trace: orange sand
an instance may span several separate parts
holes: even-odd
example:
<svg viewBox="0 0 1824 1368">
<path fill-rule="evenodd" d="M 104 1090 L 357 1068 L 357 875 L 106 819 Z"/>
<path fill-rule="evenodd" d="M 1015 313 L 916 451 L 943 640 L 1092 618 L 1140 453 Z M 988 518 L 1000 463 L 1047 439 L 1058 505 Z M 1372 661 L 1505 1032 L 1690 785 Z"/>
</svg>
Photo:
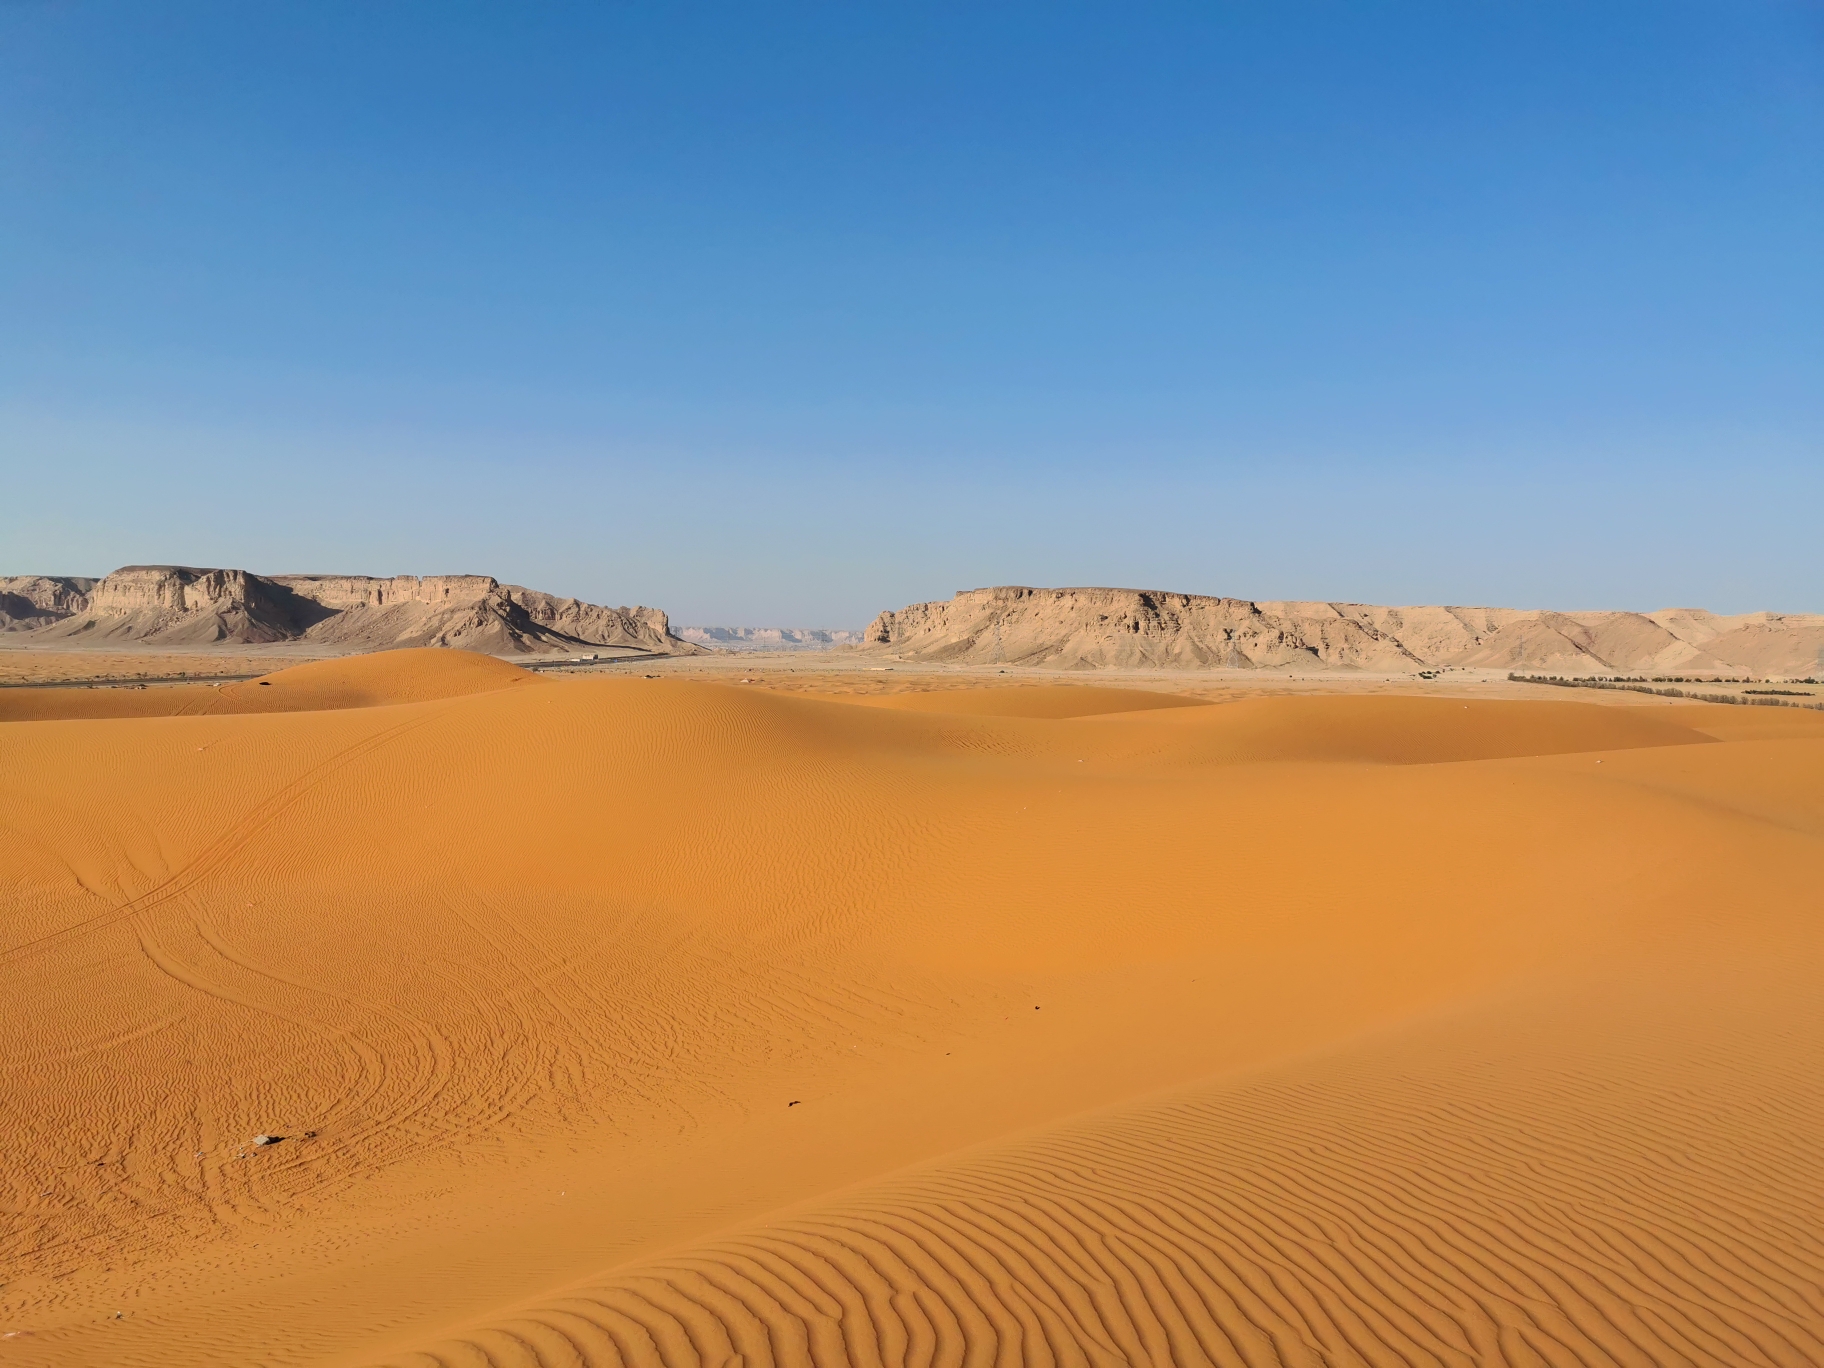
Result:
<svg viewBox="0 0 1824 1368">
<path fill-rule="evenodd" d="M 20 635 L 0 633 L 0 692 L 9 687 L 79 682 L 92 683 L 138 684 L 153 680 L 207 682 L 228 678 L 246 678 L 334 654 L 338 652 L 287 646 L 221 646 L 185 651 L 135 646 L 119 649 L 80 648 L 60 651 L 22 643 Z"/>
<path fill-rule="evenodd" d="M 537 677 L 511 664 L 480 654 L 422 648 L 291 666 L 258 680 L 135 687 L 18 687 L 0 690 L 0 722 L 222 715 L 241 713 L 337 710 L 429 701 L 533 684 Z"/>
<path fill-rule="evenodd" d="M 1248 1364 L 1815 1364 L 1824 1361 L 1824 953 L 1817 894 L 1824 843 L 1824 715 L 1769 709 L 1399 696 L 1258 698 L 1198 707 L 1076 685 L 844 700 L 665 678 L 544 679 L 457 652 L 401 652 L 283 670 L 269 683 L 115 693 L 174 696 L 159 716 L 82 716 L 101 692 L 45 691 L 0 728 L 0 1058 L 3 1364 Z"/>
</svg>

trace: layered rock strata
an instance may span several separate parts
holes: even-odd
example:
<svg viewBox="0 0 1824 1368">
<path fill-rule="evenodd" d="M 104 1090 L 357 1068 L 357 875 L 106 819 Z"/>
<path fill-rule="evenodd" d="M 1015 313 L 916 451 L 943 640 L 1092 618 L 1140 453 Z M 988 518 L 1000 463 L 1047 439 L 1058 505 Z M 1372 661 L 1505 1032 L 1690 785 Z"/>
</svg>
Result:
<svg viewBox="0 0 1824 1368">
<path fill-rule="evenodd" d="M 97 581 L 90 578 L 29 575 L 14 577 L 0 577 L 0 630 L 31 630 L 52 624 L 82 609 Z"/>
<path fill-rule="evenodd" d="M 1001 586 L 959 592 L 955 597 L 881 613 L 865 631 L 863 650 L 909 661 L 1042 666 L 1056 668 L 1335 668 L 1400 671 L 1449 666 L 1556 672 L 1697 673 L 1805 676 L 1824 668 L 1824 616 L 1763 613 L 1723 616 L 1700 610 L 1562 612 L 1475 607 L 1387 607 L 1347 603 L 1246 600 L 1146 590 Z"/>
<path fill-rule="evenodd" d="M 252 644 L 298 641 L 359 651 L 414 646 L 451 646 L 497 654 L 538 654 L 606 646 L 657 654 L 696 654 L 703 649 L 672 634 L 664 611 L 645 607 L 604 607 L 471 575 L 374 577 L 314 575 L 259 576 L 242 570 L 167 566 L 128 566 L 97 580 L 26 576 L 0 580 L 0 630 L 29 632 L 45 640 L 173 645 Z"/>
</svg>

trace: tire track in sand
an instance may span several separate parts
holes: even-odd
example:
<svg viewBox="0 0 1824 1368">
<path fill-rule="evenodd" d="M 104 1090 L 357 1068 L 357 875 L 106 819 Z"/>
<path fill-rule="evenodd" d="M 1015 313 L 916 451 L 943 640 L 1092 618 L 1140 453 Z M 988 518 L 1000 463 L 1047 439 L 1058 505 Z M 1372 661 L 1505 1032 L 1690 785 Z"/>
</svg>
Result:
<svg viewBox="0 0 1824 1368">
<path fill-rule="evenodd" d="M 1103 1368 L 1108 1365 L 1223 1365 L 1235 1368 L 1471 1368 L 1813 1367 L 1824 1362 L 1824 1022 L 1800 1006 L 1803 984 L 1746 1009 L 1760 1020 L 1717 1021 L 1680 1004 L 1614 1006 L 1607 995 L 1521 1007 L 1228 1085 L 1071 1122 L 1029 1139 L 949 1161 L 579 1286 L 388 1363 L 396 1368 L 767 1368 Z"/>
<path fill-rule="evenodd" d="M 51 931 L 0 950 L 0 966 L 8 965 L 134 917 L 190 890 L 227 861 L 261 831 L 330 776 L 398 738 L 429 724 L 439 712 L 427 709 L 425 713 L 373 733 L 331 754 L 254 806 L 186 864 L 142 894 Z"/>
</svg>

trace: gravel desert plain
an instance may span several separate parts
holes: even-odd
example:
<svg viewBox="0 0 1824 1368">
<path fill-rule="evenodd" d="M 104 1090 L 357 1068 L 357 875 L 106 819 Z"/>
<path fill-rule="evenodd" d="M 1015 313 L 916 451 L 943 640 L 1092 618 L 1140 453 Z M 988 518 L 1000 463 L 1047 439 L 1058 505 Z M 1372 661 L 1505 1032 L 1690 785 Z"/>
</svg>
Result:
<svg viewBox="0 0 1824 1368">
<path fill-rule="evenodd" d="M 684 642 L 655 609 L 598 609 L 469 576 L 454 608 L 428 590 L 288 579 L 278 591 L 142 566 L 121 581 L 16 582 L 0 668 L 0 1069 L 0 1364 L 948 1368 L 1024 1365 L 1818 1365 L 1824 1358 L 1824 696 L 1808 685 L 1820 622 L 1626 615 L 1423 621 L 1480 636 L 1441 665 L 1367 609 L 1180 604 L 1172 641 L 1097 608 L 1046 629 L 1020 595 L 885 614 L 856 649 L 737 657 Z M 1508 679 L 1569 670 L 1698 675 L 1733 702 Z M 1283 624 L 1329 617 L 1338 664 Z M 394 645 L 472 621 L 473 649 Z M 1226 612 L 1252 626 L 1198 638 Z"/>
</svg>

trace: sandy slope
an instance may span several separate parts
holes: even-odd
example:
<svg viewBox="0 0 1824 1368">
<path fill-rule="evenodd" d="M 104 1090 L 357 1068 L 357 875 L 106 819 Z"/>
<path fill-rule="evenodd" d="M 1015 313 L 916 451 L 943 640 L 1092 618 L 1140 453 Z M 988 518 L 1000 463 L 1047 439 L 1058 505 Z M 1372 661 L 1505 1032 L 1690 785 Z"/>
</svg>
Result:
<svg viewBox="0 0 1824 1368">
<path fill-rule="evenodd" d="M 143 717 L 205 716 L 244 713 L 337 710 L 429 701 L 539 683 L 537 676 L 489 656 L 462 651 L 417 648 L 367 656 L 306 663 L 273 672 L 259 679 L 218 684 L 182 684 L 132 688 L 12 688 L 0 691 L 0 722 Z"/>
<path fill-rule="evenodd" d="M 952 689 L 940 691 L 909 691 L 854 698 L 854 702 L 897 710 L 1014 718 L 1061 719 L 1199 706 L 1201 701 L 1171 694 L 1113 687 L 1087 687 L 1054 684 Z"/>
<path fill-rule="evenodd" d="M 289 670 L 205 715 L 22 721 L 0 727 L 0 1062 L 9 1136 L 0 1164 L 0 1364 L 705 1363 L 1815 1363 L 1824 1357 L 1824 1047 L 1816 886 L 1824 824 L 1824 718 L 1785 710 L 1414 698 L 1273 697 L 1204 707 L 1128 708 L 1096 689 L 956 691 L 939 712 L 662 679 L 542 680 L 449 653 L 401 653 Z"/>
<path fill-rule="evenodd" d="M 150 680 L 207 682 L 227 677 L 249 677 L 319 656 L 299 653 L 292 647 L 267 648 L 245 654 L 220 649 L 192 652 L 133 649 L 118 652 L 92 649 L 56 651 L 34 647 L 19 650 L 16 639 L 0 641 L 0 689 L 84 682 L 105 683 L 130 686 Z"/>
</svg>

